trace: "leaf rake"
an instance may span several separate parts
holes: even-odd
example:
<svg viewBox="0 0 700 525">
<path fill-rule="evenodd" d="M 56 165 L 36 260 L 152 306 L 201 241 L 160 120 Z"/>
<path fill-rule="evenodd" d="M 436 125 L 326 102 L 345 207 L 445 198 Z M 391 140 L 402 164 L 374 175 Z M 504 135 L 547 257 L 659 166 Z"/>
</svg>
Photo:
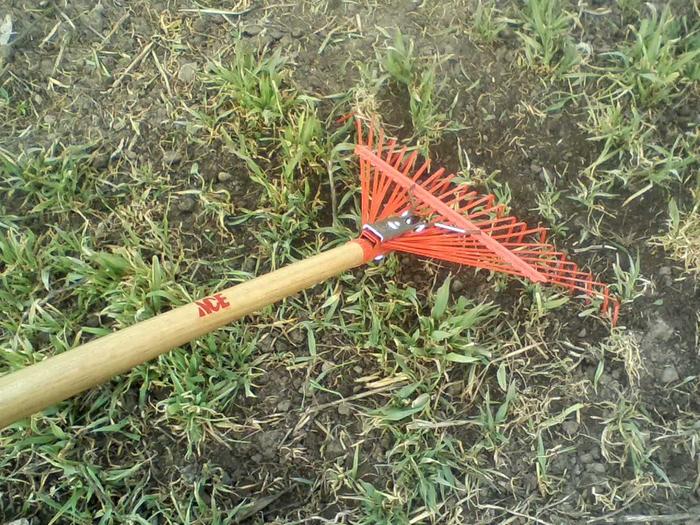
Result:
<svg viewBox="0 0 700 525">
<path fill-rule="evenodd" d="M 366 134 L 358 120 L 356 153 L 359 158 L 363 231 L 358 239 L 180 307 L 0 377 L 0 429 L 103 382 L 155 357 L 255 311 L 347 270 L 380 258 L 394 250 L 522 277 L 534 282 L 558 285 L 600 302 L 602 311 L 615 325 L 620 307 L 619 300 L 611 296 L 608 287 L 570 261 L 547 240 L 547 229 L 534 227 L 505 214 L 504 206 L 497 203 L 494 195 L 481 194 L 455 181 L 455 177 L 441 168 L 432 172 L 429 160 L 419 164 L 418 154 L 398 145 L 397 141 L 369 128 Z"/>
</svg>

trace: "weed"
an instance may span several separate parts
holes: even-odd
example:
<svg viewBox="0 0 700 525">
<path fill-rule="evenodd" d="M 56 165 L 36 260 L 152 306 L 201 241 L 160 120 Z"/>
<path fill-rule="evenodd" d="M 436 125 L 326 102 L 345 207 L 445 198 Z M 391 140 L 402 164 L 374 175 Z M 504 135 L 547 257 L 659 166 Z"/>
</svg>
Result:
<svg viewBox="0 0 700 525">
<path fill-rule="evenodd" d="M 613 268 L 615 276 L 615 282 L 612 283 L 611 288 L 615 295 L 620 298 L 625 302 L 631 302 L 644 295 L 646 289 L 651 283 L 642 277 L 640 270 L 640 262 L 639 253 L 635 259 L 628 253 L 628 257 L 627 270 L 623 269 L 618 255 L 616 263 L 614 263 Z"/>
<path fill-rule="evenodd" d="M 446 115 L 439 111 L 435 81 L 435 72 L 434 68 L 428 68 L 422 72 L 419 79 L 409 87 L 410 100 L 409 107 L 414 131 L 415 135 L 427 143 L 431 142 L 440 137 L 443 128 L 445 124 Z"/>
<path fill-rule="evenodd" d="M 487 44 L 493 43 L 497 39 L 499 34 L 507 27 L 507 23 L 498 16 L 500 12 L 494 7 L 492 3 L 479 0 L 474 12 L 472 20 L 472 25 L 479 40 Z"/>
<path fill-rule="evenodd" d="M 562 213 L 557 206 L 562 196 L 562 192 L 557 189 L 552 177 L 545 168 L 544 170 L 545 182 L 545 189 L 537 194 L 537 205 L 533 210 L 546 221 L 548 226 L 555 235 L 559 236 L 563 236 L 568 232 L 568 227 Z"/>
<path fill-rule="evenodd" d="M 414 82 L 415 68 L 415 59 L 413 55 L 413 42 L 410 40 L 406 42 L 405 38 L 400 31 L 396 31 L 393 42 L 390 46 L 387 46 L 382 64 L 384 68 L 394 80 L 408 87 Z"/>
<path fill-rule="evenodd" d="M 660 15 L 654 6 L 650 4 L 651 17 L 642 19 L 638 28 L 633 29 L 634 43 L 619 51 L 608 53 L 609 57 L 617 61 L 620 65 L 614 73 L 614 81 L 620 85 L 618 92 L 625 93 L 632 93 L 642 106 L 649 107 L 662 101 L 669 102 L 678 97 L 686 86 L 694 80 L 695 63 L 700 51 L 695 42 L 694 35 L 681 35 L 681 22 L 674 17 L 669 6 L 665 6 Z"/>
<path fill-rule="evenodd" d="M 630 466 L 637 477 L 643 476 L 649 467 L 663 478 L 667 478 L 664 472 L 652 461 L 652 457 L 658 446 L 652 445 L 650 430 L 653 424 L 651 419 L 636 403 L 620 398 L 617 404 L 609 404 L 608 408 L 613 413 L 602 421 L 605 426 L 601 435 L 601 452 L 608 462 L 615 463 L 621 468 Z"/>
<path fill-rule="evenodd" d="M 687 273 L 700 273 L 700 205 L 695 204 L 692 209 L 684 213 L 680 211 L 675 201 L 671 198 L 669 205 L 668 231 L 664 234 L 656 237 L 652 240 L 655 244 L 661 246 L 669 255 L 683 263 Z"/>
<path fill-rule="evenodd" d="M 419 68 L 417 59 L 413 55 L 413 42 L 406 43 L 406 38 L 398 31 L 394 37 L 393 45 L 387 47 L 382 58 L 382 64 L 384 69 L 393 80 L 406 88 L 409 96 L 409 111 L 413 127 L 413 132 L 425 154 L 428 144 L 437 140 L 447 126 L 447 115 L 440 110 L 439 90 L 436 86 L 436 62 L 432 62 L 426 68 Z"/>
<path fill-rule="evenodd" d="M 271 125 L 282 119 L 295 100 L 294 94 L 283 89 L 285 60 L 278 51 L 269 56 L 257 57 L 247 49 L 239 48 L 235 54 L 232 64 L 228 67 L 218 64 L 213 65 L 212 71 L 207 78 L 206 82 L 218 91 L 217 112 L 226 111 L 240 112 L 245 120 L 251 119 L 267 126 Z M 225 113 L 219 116 L 219 120 L 225 117 Z"/>
<path fill-rule="evenodd" d="M 569 36 L 570 29 L 574 18 L 561 8 L 561 3 L 557 0 L 528 0 L 522 15 L 522 31 L 517 32 L 524 44 L 526 58 L 531 67 L 542 67 L 546 72 L 551 73 L 557 71 L 561 73 L 568 71 L 576 61 L 576 52 Z"/>
</svg>

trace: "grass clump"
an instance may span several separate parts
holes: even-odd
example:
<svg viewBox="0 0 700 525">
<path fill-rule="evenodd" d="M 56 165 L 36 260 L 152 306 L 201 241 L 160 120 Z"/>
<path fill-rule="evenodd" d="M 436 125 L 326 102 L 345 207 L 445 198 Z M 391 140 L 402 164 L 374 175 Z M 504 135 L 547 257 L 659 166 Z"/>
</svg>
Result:
<svg viewBox="0 0 700 525">
<path fill-rule="evenodd" d="M 473 14 L 472 23 L 472 27 L 479 41 L 489 44 L 495 42 L 502 31 L 507 27 L 507 23 L 500 17 L 500 11 L 494 6 L 492 2 L 479 0 Z"/>
<path fill-rule="evenodd" d="M 666 253 L 675 259 L 683 263 L 686 272 L 696 275 L 700 274 L 700 204 L 696 202 L 690 210 L 684 213 L 679 210 L 675 200 L 669 200 L 669 209 L 668 232 L 654 238 L 653 242 L 664 249 Z"/>
<path fill-rule="evenodd" d="M 447 126 L 447 114 L 440 110 L 440 99 L 436 76 L 437 64 L 434 60 L 422 69 L 414 55 L 414 48 L 412 40 L 407 43 L 401 32 L 396 31 L 392 45 L 388 45 L 381 60 L 382 66 L 392 80 L 407 89 L 409 97 L 409 111 L 413 128 L 413 137 L 418 140 L 420 146 L 424 148 L 432 142 L 438 140 Z"/>
<path fill-rule="evenodd" d="M 606 55 L 620 64 L 610 74 L 610 79 L 619 86 L 616 90 L 619 97 L 630 92 L 641 107 L 649 107 L 661 103 L 667 104 L 682 95 L 683 91 L 692 83 L 700 80 L 700 76 L 697 61 L 700 56 L 700 48 L 697 30 L 689 32 L 682 31 L 684 22 L 674 17 L 670 6 L 665 6 L 659 14 L 655 6 L 648 3 L 652 15 L 642 19 L 638 27 L 632 27 L 633 43 Z"/>
<path fill-rule="evenodd" d="M 541 68 L 544 72 L 551 74 L 556 72 L 560 74 L 569 70 L 577 60 L 575 48 L 570 37 L 571 28 L 574 20 L 573 16 L 564 10 L 559 0 L 528 0 L 522 13 L 521 18 L 522 28 L 517 33 L 523 42 L 525 55 L 529 65 L 534 68 Z"/>
</svg>

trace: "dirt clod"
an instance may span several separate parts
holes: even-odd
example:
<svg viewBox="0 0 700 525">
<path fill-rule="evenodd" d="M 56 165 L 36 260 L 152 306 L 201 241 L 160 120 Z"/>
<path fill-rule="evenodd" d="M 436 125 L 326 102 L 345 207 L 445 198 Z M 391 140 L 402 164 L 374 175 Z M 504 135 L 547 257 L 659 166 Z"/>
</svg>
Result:
<svg viewBox="0 0 700 525">
<path fill-rule="evenodd" d="M 251 37 L 257 36 L 259 34 L 263 31 L 263 27 L 260 25 L 256 24 L 252 24 L 245 27 L 244 27 L 242 32 L 244 36 Z"/>
<path fill-rule="evenodd" d="M 281 412 L 288 412 L 292 404 L 291 400 L 287 399 L 282 399 L 277 405 L 277 410 Z"/>
<path fill-rule="evenodd" d="M 172 165 L 180 163 L 183 157 L 181 152 L 177 150 L 169 150 L 163 153 L 163 161 L 165 164 Z"/>
<path fill-rule="evenodd" d="M 195 79 L 197 71 L 197 64 L 192 62 L 188 62 L 181 66 L 178 72 L 178 79 L 183 82 L 188 83 L 192 82 Z"/>
<path fill-rule="evenodd" d="M 196 203 L 193 197 L 186 196 L 179 201 L 177 206 L 180 211 L 184 213 L 189 213 L 193 211 L 195 207 Z"/>
<path fill-rule="evenodd" d="M 671 365 L 667 365 L 663 370 L 660 378 L 663 383 L 668 383 L 678 381 L 680 377 L 677 370 L 675 366 Z"/>
<path fill-rule="evenodd" d="M 562 424 L 562 428 L 567 435 L 572 436 L 576 434 L 578 432 L 579 426 L 578 422 L 574 420 L 567 420 Z"/>
</svg>

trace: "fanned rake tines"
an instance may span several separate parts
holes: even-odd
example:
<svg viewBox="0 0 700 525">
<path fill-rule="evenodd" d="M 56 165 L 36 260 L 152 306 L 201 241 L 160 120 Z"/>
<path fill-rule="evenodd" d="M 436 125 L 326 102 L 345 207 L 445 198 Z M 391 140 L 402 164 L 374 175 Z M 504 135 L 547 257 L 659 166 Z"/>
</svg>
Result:
<svg viewBox="0 0 700 525">
<path fill-rule="evenodd" d="M 362 132 L 362 126 L 358 121 L 356 153 L 359 157 L 362 195 L 362 224 L 370 224 L 408 212 L 421 219 L 426 225 L 421 230 L 407 233 L 381 243 L 382 249 L 388 251 L 400 251 L 528 278 L 534 282 L 555 284 L 600 300 L 602 311 L 610 314 L 613 324 L 618 320 L 619 301 L 611 295 L 607 285 L 596 280 L 591 273 L 581 270 L 560 251 L 547 241 L 547 229 L 539 226 L 532 227 L 512 216 L 505 216 L 504 207 L 496 202 L 495 196 L 482 194 L 456 182 L 454 175 L 445 173 L 443 168 L 432 171 L 428 160 L 417 166 L 419 156 L 415 151 L 409 154 L 406 147 L 399 147 L 395 139 L 387 139 L 381 130 L 377 135 L 371 127 L 365 137 Z"/>
</svg>

